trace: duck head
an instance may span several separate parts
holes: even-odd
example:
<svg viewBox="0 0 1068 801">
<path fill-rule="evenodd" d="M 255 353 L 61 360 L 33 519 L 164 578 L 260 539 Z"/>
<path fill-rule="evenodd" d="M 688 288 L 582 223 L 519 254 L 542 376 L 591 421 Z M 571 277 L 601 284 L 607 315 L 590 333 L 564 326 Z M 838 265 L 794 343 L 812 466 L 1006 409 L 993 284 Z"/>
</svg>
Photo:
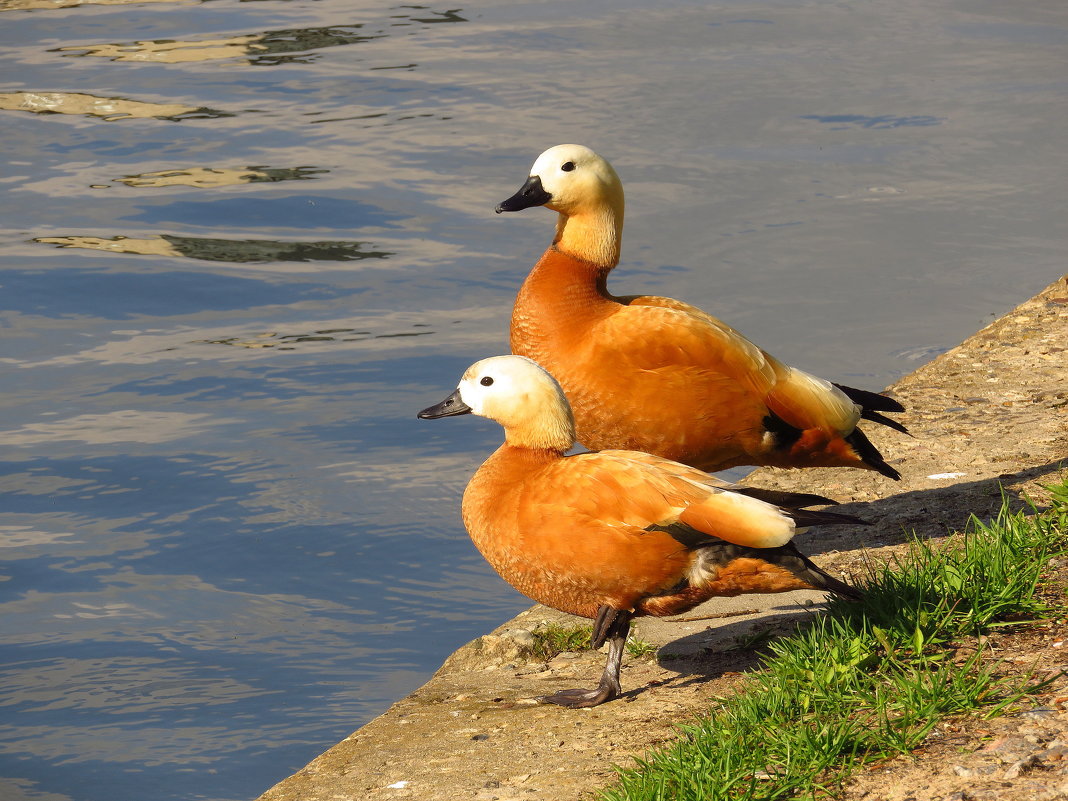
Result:
<svg viewBox="0 0 1068 801">
<path fill-rule="evenodd" d="M 612 267 L 618 259 L 624 208 L 624 196 L 621 181 L 609 162 L 587 147 L 575 144 L 561 144 L 548 149 L 537 158 L 526 181 L 516 194 L 496 206 L 496 212 L 517 211 L 535 206 L 544 206 L 559 213 L 555 243 L 562 249 L 588 261 Z"/>
<path fill-rule="evenodd" d="M 532 360 L 519 356 L 507 355 L 485 359 L 475 363 L 465 371 L 456 390 L 441 402 L 417 413 L 420 419 L 433 419 L 470 413 L 497 421 L 504 427 L 507 443 L 517 447 L 566 451 L 575 441 L 574 422 L 570 406 L 560 386 L 552 376 Z"/>
<path fill-rule="evenodd" d="M 611 164 L 588 147 L 575 144 L 561 144 L 548 149 L 539 156 L 532 167 L 528 179 L 516 194 L 496 206 L 496 213 L 515 211 L 541 205 L 561 213 L 572 214 L 603 204 L 622 206 L 623 195 L 621 182 Z"/>
</svg>

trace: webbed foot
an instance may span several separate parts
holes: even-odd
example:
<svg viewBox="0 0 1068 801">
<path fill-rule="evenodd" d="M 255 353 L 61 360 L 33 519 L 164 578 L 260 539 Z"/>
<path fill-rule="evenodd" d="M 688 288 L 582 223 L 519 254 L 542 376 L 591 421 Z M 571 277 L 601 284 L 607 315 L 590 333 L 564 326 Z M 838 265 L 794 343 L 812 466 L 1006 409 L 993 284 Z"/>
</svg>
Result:
<svg viewBox="0 0 1068 801">
<path fill-rule="evenodd" d="M 551 703 L 570 708 L 584 708 L 593 707 L 617 697 L 621 694 L 621 686 L 619 681 L 621 661 L 632 615 L 631 611 L 614 609 L 603 604 L 599 609 L 593 627 L 592 647 L 599 648 L 605 641 L 609 642 L 609 652 L 604 671 L 597 687 L 589 690 L 580 688 L 563 690 L 548 696 L 542 696 L 537 699 L 543 703 Z"/>
<path fill-rule="evenodd" d="M 562 690 L 550 695 L 538 697 L 538 701 L 544 703 L 551 703 L 570 708 L 585 708 L 592 707 L 613 699 L 618 695 L 618 690 L 612 686 L 603 684 L 593 689 L 586 689 L 578 688 Z"/>
</svg>

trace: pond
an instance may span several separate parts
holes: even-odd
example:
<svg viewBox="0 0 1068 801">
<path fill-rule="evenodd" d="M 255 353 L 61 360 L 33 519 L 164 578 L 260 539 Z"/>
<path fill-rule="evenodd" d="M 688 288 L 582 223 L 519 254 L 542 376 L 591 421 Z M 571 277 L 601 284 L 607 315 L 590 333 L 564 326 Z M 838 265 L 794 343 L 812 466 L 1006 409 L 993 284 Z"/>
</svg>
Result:
<svg viewBox="0 0 1068 801">
<path fill-rule="evenodd" d="M 0 514 L 0 797 L 8 801 L 235 801 L 256 796 L 425 681 L 448 653 L 527 606 L 475 553 L 459 520 L 459 497 L 472 471 L 501 439 L 493 422 L 419 422 L 414 413 L 448 394 L 469 362 L 505 351 L 513 294 L 551 236 L 553 216 L 541 208 L 497 217 L 492 207 L 518 189 L 539 152 L 562 141 L 589 145 L 614 162 L 629 197 L 623 257 L 611 287 L 681 297 L 718 315 L 783 360 L 828 378 L 876 391 L 945 350 L 1064 273 L 1068 23 L 1061 2 L 744 0 L 482 1 L 465 7 L 324 0 L 0 0 L 0 113 L 5 151 L 0 246 L 2 510 Z"/>
</svg>

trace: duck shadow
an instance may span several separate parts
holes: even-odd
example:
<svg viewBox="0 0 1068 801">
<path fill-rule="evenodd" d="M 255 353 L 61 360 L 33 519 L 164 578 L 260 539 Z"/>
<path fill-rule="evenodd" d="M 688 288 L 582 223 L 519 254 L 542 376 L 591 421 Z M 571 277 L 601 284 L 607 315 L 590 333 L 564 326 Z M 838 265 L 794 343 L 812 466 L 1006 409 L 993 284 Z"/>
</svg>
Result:
<svg viewBox="0 0 1068 801">
<path fill-rule="evenodd" d="M 655 689 L 671 690 L 697 686 L 733 675 L 739 675 L 760 667 L 761 661 L 770 654 L 768 645 L 778 638 L 791 634 L 826 608 L 815 592 L 802 590 L 790 594 L 797 599 L 761 609 L 746 609 L 737 611 L 738 619 L 725 623 L 715 614 L 707 618 L 716 622 L 693 632 L 693 618 L 663 621 L 669 626 L 674 621 L 682 626 L 689 623 L 690 631 L 660 646 L 652 660 L 624 656 L 622 682 L 624 689 L 616 699 L 628 703 Z M 607 644 L 597 651 L 587 651 L 571 656 L 584 658 L 572 661 L 579 672 L 570 678 L 555 674 L 547 677 L 555 688 L 566 686 L 573 680 L 576 685 L 589 686 L 594 669 L 602 667 L 608 648 Z M 549 686 L 528 685 L 517 693 L 522 697 L 545 698 Z M 527 672 L 514 674 L 536 678 L 545 677 L 545 664 L 534 674 Z M 505 706 L 512 709 L 516 704 L 510 703 Z M 548 667 L 556 667 L 555 659 Z M 640 630 L 635 634 L 641 638 Z"/>
<path fill-rule="evenodd" d="M 972 516 L 984 521 L 994 518 L 1000 510 L 1004 499 L 1011 511 L 1033 509 L 1037 501 L 1031 498 L 1021 486 L 1055 475 L 1068 469 L 1068 458 L 1022 469 L 1014 473 L 1004 473 L 994 477 L 927 489 L 909 490 L 876 500 L 844 503 L 828 510 L 857 516 L 868 522 L 868 526 L 853 525 L 814 527 L 796 540 L 798 547 L 808 556 L 833 552 L 898 545 L 916 538 L 927 539 L 943 537 L 965 528 Z"/>
<path fill-rule="evenodd" d="M 703 683 L 732 674 L 739 674 L 758 668 L 768 652 L 767 645 L 774 640 L 792 633 L 801 625 L 823 610 L 822 604 L 791 603 L 768 608 L 758 614 L 733 622 L 711 626 L 701 631 L 690 633 L 669 642 L 659 648 L 656 655 L 656 663 L 661 670 L 676 674 L 672 677 L 653 683 L 678 688 Z M 636 696 L 648 689 L 648 685 L 624 692 L 624 696 Z"/>
</svg>

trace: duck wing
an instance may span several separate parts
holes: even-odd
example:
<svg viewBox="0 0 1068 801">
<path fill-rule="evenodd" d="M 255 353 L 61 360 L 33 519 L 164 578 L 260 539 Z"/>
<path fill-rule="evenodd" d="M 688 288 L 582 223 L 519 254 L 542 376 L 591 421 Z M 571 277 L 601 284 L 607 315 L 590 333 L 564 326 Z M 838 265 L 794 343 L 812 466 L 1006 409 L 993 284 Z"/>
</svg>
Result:
<svg viewBox="0 0 1068 801">
<path fill-rule="evenodd" d="M 721 481 L 698 470 L 644 454 L 632 459 L 629 451 L 602 451 L 574 455 L 554 463 L 552 471 L 528 491 L 523 508 L 532 520 L 558 525 L 593 525 L 632 535 L 641 535 L 652 528 L 664 529 L 680 522 L 709 538 L 717 538 L 739 545 L 762 548 L 779 546 L 789 541 L 796 533 L 798 525 L 791 512 L 761 500 L 724 489 Z"/>
<path fill-rule="evenodd" d="M 600 324 L 604 327 L 596 339 L 601 343 L 619 342 L 618 357 L 642 369 L 674 369 L 688 367 L 708 372 L 717 372 L 743 387 L 785 423 L 798 430 L 818 429 L 843 435 L 852 431 L 861 417 L 861 407 L 832 383 L 782 363 L 729 326 L 699 309 L 671 299 L 641 296 L 632 299 Z M 628 347 L 635 339 L 635 332 L 640 332 L 640 347 Z"/>
</svg>

